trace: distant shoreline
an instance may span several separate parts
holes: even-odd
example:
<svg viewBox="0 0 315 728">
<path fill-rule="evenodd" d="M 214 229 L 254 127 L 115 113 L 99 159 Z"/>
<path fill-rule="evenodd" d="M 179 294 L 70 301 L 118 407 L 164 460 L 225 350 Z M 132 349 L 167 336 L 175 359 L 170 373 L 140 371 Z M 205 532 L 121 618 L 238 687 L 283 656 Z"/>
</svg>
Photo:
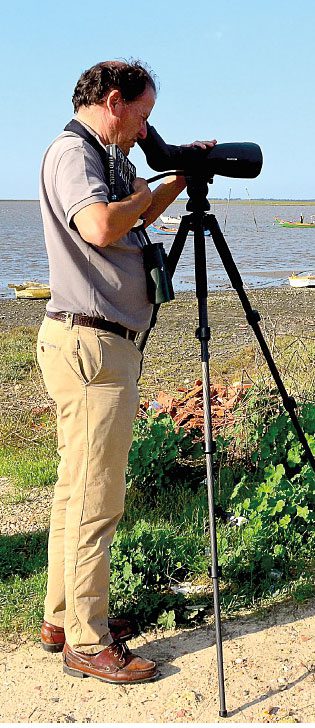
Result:
<svg viewBox="0 0 315 728">
<path fill-rule="evenodd" d="M 264 199 L 250 199 L 230 198 L 230 200 L 227 198 L 220 198 L 208 197 L 209 201 L 218 204 L 225 204 L 229 201 L 229 204 L 242 205 L 263 205 L 286 206 L 315 206 L 315 200 L 286 200 Z M 189 198 L 180 198 L 175 202 L 179 203 L 186 202 Z"/>
<path fill-rule="evenodd" d="M 294 200 L 266 198 L 252 198 L 248 199 L 236 198 L 230 198 L 229 204 L 252 205 L 281 205 L 315 206 L 315 199 Z M 0 199 L 0 203 L 14 203 L 19 202 L 26 203 L 39 202 L 39 199 Z M 229 198 L 217 198 L 208 196 L 208 200 L 216 203 L 217 204 L 226 204 Z M 187 201 L 189 197 L 181 197 L 171 204 L 183 203 Z"/>
</svg>

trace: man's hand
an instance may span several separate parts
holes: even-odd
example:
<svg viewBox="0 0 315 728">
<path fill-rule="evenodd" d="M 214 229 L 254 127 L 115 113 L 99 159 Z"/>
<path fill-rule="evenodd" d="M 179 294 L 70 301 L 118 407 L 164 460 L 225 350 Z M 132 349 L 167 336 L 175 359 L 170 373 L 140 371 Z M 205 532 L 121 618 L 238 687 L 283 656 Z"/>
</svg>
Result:
<svg viewBox="0 0 315 728">
<path fill-rule="evenodd" d="M 209 148 L 213 148 L 217 142 L 217 141 L 218 140 L 214 139 L 210 141 L 206 140 L 204 141 L 200 141 L 196 140 L 190 144 L 184 144 L 180 146 L 188 147 L 192 147 L 196 146 L 201 148 L 204 149 Z"/>
<path fill-rule="evenodd" d="M 136 195 L 140 194 L 141 204 L 143 204 L 143 208 L 142 213 L 151 205 L 152 199 L 152 193 L 145 179 L 136 177 L 133 183 L 133 190 Z"/>
</svg>

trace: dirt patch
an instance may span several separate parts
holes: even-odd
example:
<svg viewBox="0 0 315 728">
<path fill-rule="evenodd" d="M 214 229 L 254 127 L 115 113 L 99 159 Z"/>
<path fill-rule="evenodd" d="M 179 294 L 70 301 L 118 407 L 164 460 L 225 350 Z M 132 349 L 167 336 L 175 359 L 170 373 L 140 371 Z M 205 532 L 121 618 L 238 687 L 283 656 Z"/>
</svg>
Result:
<svg viewBox="0 0 315 728">
<path fill-rule="evenodd" d="M 22 502 L 15 501 L 16 495 L 15 491 L 11 484 L 5 478 L 0 478 L 0 487 L 3 480 L 5 487 L 0 488 L 0 535 L 10 535 L 25 533 L 32 533 L 41 530 L 48 529 L 51 505 L 53 494 L 53 487 L 35 488 L 25 497 L 24 495 Z"/>
<path fill-rule="evenodd" d="M 0 649 L 0 721 L 11 723 L 76 723 L 218 723 L 222 722 L 249 723 L 313 723 L 315 718 L 315 611 L 311 605 L 307 607 L 279 607 L 263 619 L 243 618 L 223 622 L 223 638 L 226 696 L 228 719 L 219 718 L 215 636 L 213 626 L 190 630 L 159 632 L 142 635 L 129 644 L 140 656 L 157 659 L 161 675 L 157 682 L 131 686 L 117 686 L 103 683 L 92 678 L 81 680 L 69 677 L 62 672 L 62 656 L 44 653 L 39 644 L 27 643 Z"/>
</svg>

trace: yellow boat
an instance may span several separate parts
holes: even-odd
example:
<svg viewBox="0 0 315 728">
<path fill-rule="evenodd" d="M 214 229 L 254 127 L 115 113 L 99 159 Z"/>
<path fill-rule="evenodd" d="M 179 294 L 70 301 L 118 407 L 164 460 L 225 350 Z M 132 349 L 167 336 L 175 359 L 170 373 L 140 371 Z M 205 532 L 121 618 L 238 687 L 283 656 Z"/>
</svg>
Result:
<svg viewBox="0 0 315 728">
<path fill-rule="evenodd" d="M 300 219 L 300 221 L 289 221 L 277 218 L 275 218 L 275 222 L 279 225 L 285 228 L 295 228 L 314 229 L 315 231 L 315 216 L 311 216 L 311 218 L 310 222 L 304 222 L 304 221 L 303 217 L 303 223 Z"/>
<path fill-rule="evenodd" d="M 289 282 L 291 286 L 296 288 L 311 287 L 315 287 L 315 275 L 310 274 L 306 275 L 302 275 L 293 273 L 292 274 L 289 278 Z"/>
<path fill-rule="evenodd" d="M 14 289 L 16 298 L 23 299 L 49 299 L 51 296 L 50 288 L 48 284 L 41 283 L 34 281 L 27 281 L 22 284 L 17 284 L 9 283 L 7 287 Z"/>
</svg>

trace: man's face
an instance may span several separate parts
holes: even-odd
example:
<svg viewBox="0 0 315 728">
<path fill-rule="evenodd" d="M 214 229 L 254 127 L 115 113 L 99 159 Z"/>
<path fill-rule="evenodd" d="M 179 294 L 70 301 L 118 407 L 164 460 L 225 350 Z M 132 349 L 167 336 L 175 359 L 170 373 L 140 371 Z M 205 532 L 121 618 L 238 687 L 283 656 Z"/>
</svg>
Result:
<svg viewBox="0 0 315 728">
<path fill-rule="evenodd" d="M 127 156 L 131 149 L 135 144 L 139 138 L 144 139 L 147 134 L 147 129 L 146 122 L 152 110 L 155 103 L 156 97 L 155 93 L 151 86 L 147 86 L 143 94 L 133 101 L 129 102 L 122 102 L 122 107 L 119 119 L 116 126 L 117 140 L 116 142 Z"/>
</svg>

